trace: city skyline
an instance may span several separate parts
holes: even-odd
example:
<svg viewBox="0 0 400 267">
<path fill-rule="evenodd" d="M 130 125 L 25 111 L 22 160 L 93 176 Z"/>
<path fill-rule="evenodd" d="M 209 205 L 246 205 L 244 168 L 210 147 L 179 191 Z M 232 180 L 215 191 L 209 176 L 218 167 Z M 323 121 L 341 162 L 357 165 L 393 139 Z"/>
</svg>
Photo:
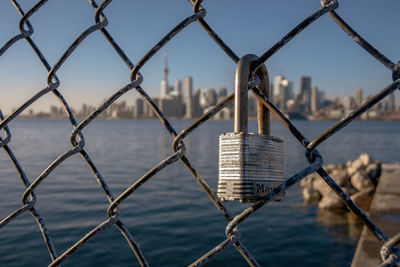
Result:
<svg viewBox="0 0 400 267">
<path fill-rule="evenodd" d="M 324 15 L 292 40 L 283 48 L 265 62 L 271 78 L 281 74 L 292 81 L 295 93 L 300 88 L 300 76 L 310 76 L 329 99 L 338 96 L 343 97 L 353 92 L 354 88 L 363 88 L 365 95 L 378 92 L 391 82 L 391 73 L 347 36 L 328 16 Z M 312 13 L 321 8 L 320 1 L 299 1 L 291 2 L 275 1 L 255 1 L 250 5 L 228 1 L 204 1 L 203 5 L 207 10 L 206 19 L 224 41 L 240 56 L 249 53 L 261 55 L 295 26 Z M 129 81 L 129 70 L 107 44 L 99 31 L 86 39 L 57 73 L 61 82 L 60 89 L 73 107 L 78 108 L 84 103 L 96 106 Z M 109 20 L 108 29 L 133 62 L 137 62 L 150 48 L 179 22 L 192 14 L 192 4 L 176 1 L 160 2 L 156 7 L 147 1 L 134 3 L 117 1 L 104 11 Z M 197 24 L 192 23 L 164 48 L 168 49 L 171 81 L 180 80 L 189 75 L 195 77 L 193 88 L 227 87 L 229 92 L 233 92 L 235 65 Z M 50 64 L 54 64 L 65 50 L 83 30 L 93 24 L 93 10 L 87 2 L 71 0 L 71 4 L 62 1 L 51 3 L 40 10 L 30 20 L 35 30 L 32 37 L 43 51 Z M 400 39 L 396 34 L 397 12 L 400 6 L 399 1 L 339 1 L 339 7 L 336 11 L 358 32 L 395 63 L 399 59 L 397 45 Z M 25 41 L 21 40 L 4 54 L 0 63 L 0 79 L 4 81 L 0 88 L 1 94 L 0 107 L 6 114 L 46 86 L 47 73 Z M 141 70 L 144 78 L 142 86 L 151 96 L 159 96 L 159 82 L 162 78 L 163 52 L 159 51 Z M 19 16 L 9 2 L 1 1 L 0 12 L 10 26 L 0 28 L 0 39 L 2 45 L 18 32 Z M 50 106 L 59 104 L 51 95 L 44 97 L 31 107 L 35 110 L 48 110 Z M 138 96 L 135 91 L 121 98 L 128 103 L 133 103 Z M 37 1 L 28 0 L 21 3 L 25 12 Z M 54 8 L 66 11 L 62 13 L 52 12 Z M 74 13 L 74 22 L 70 20 L 69 13 Z M 148 19 L 150 15 L 160 19 Z M 140 27 L 135 26 L 137 21 L 141 22 Z M 136 16 L 130 18 L 132 11 Z M 371 28 L 371 20 L 375 21 Z"/>
<path fill-rule="evenodd" d="M 214 88 L 193 88 L 193 77 L 189 75 L 181 80 L 175 80 L 175 86 L 170 84 L 168 76 L 170 72 L 168 65 L 168 55 L 166 49 L 164 52 L 164 65 L 162 69 L 163 78 L 160 83 L 158 95 L 151 95 L 152 98 L 166 116 L 187 119 L 197 118 L 234 90 L 223 86 L 219 87 L 218 94 Z M 330 98 L 326 96 L 326 92 L 320 89 L 316 84 L 312 84 L 312 77 L 303 75 L 299 77 L 299 87 L 296 91 L 293 86 L 294 82 L 283 75 L 278 75 L 270 78 L 270 101 L 283 112 L 293 112 L 307 114 L 312 114 L 323 108 L 323 102 L 327 100 L 330 104 L 335 101 L 344 106 L 348 110 L 359 106 L 372 95 L 366 95 L 363 89 L 358 87 L 354 89 L 354 95 L 335 96 Z M 142 117 L 155 118 L 154 113 L 140 96 L 130 101 L 122 100 L 116 101 L 115 106 L 104 118 L 118 118 L 115 112 L 121 108 L 125 109 L 131 106 L 133 114 L 127 114 L 128 111 L 123 110 L 122 118 L 134 118 L 139 117 L 137 109 L 138 106 L 144 110 L 139 114 L 148 114 Z M 64 117 L 64 111 L 61 112 L 62 108 L 56 108 L 60 105 L 51 105 L 47 108 L 36 110 L 30 107 L 22 114 L 30 116 L 34 114 L 38 114 L 45 117 L 55 115 L 55 117 Z M 400 111 L 400 98 L 396 97 L 396 93 L 393 93 L 378 104 L 379 107 L 386 106 L 392 107 L 390 110 Z M 83 101 L 80 105 L 71 105 L 74 110 L 79 110 L 79 117 L 86 116 L 96 107 Z M 233 109 L 227 113 L 226 109 L 219 114 L 215 118 L 222 119 L 233 119 Z M 249 97 L 255 99 L 254 94 L 249 94 Z M 175 102 L 177 97 L 181 98 L 179 102 Z M 195 103 L 196 97 L 198 102 L 197 107 Z M 252 108 L 256 108 L 254 103 L 252 103 Z M 180 105 L 185 106 L 180 111 Z M 255 109 L 250 115 L 254 116 Z M 210 96 L 214 100 L 209 100 Z M 188 110 L 185 105 L 189 106 Z M 14 106 L 11 111 L 16 108 Z"/>
<path fill-rule="evenodd" d="M 337 120 L 358 108 L 372 96 L 368 95 L 364 97 L 363 88 L 354 88 L 354 95 L 347 95 L 341 98 L 327 99 L 325 92 L 312 82 L 312 76 L 300 76 L 300 87 L 297 94 L 293 89 L 293 82 L 282 75 L 276 75 L 269 84 L 269 100 L 288 117 L 292 119 L 323 120 Z M 170 85 L 169 80 L 168 56 L 166 50 L 164 54 L 163 78 L 160 83 L 160 96 L 151 98 L 166 118 L 193 119 L 198 118 L 213 108 L 228 95 L 227 87 L 219 87 L 218 92 L 213 88 L 193 88 L 193 79 L 190 75 L 181 80 L 175 80 L 175 86 Z M 136 98 L 133 104 L 128 104 L 124 101 L 116 101 L 99 116 L 104 119 L 155 119 L 156 115 L 143 98 Z M 387 97 L 364 114 L 360 119 L 367 120 L 400 120 L 400 102 L 396 100 L 395 94 L 393 93 Z M 65 112 L 62 107 L 51 106 L 49 113 L 42 111 L 36 114 L 31 108 L 25 113 L 29 117 L 43 117 L 60 118 L 65 117 Z M 213 119 L 222 120 L 232 120 L 234 116 L 233 102 L 214 115 Z M 80 118 L 85 118 L 95 111 L 95 107 L 84 103 L 79 110 L 73 112 Z M 250 117 L 256 117 L 257 103 L 255 95 L 250 94 L 248 104 L 248 113 Z"/>
</svg>

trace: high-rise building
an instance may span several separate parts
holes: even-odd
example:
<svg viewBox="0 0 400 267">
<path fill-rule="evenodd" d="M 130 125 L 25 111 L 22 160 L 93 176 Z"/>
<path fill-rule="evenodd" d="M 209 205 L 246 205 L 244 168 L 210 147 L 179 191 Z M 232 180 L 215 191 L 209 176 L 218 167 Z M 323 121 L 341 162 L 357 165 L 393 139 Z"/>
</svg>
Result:
<svg viewBox="0 0 400 267">
<path fill-rule="evenodd" d="M 354 93 L 355 97 L 355 103 L 357 107 L 360 107 L 362 105 L 363 101 L 363 90 L 360 88 L 356 88 Z"/>
<path fill-rule="evenodd" d="M 144 114 L 144 117 L 147 118 L 154 118 L 156 117 L 155 113 L 151 107 L 147 102 L 144 102 L 143 110 Z M 159 105 L 159 98 L 154 97 L 153 99 L 152 97 L 153 102 L 157 105 Z"/>
<path fill-rule="evenodd" d="M 159 102 L 159 106 L 163 113 L 166 117 L 181 117 L 181 102 L 179 98 L 175 97 L 168 97 L 170 98 L 160 99 Z"/>
<path fill-rule="evenodd" d="M 142 118 L 144 115 L 144 100 L 140 97 L 135 100 L 134 110 L 134 114 L 132 115 L 136 118 Z"/>
<path fill-rule="evenodd" d="M 293 86 L 292 82 L 288 81 L 285 77 L 280 75 L 281 76 L 276 76 L 274 77 L 274 81 L 272 93 L 272 98 L 274 105 L 275 105 L 279 108 L 285 110 L 287 109 L 286 103 L 288 100 L 293 98 Z"/>
<path fill-rule="evenodd" d="M 212 88 L 208 90 L 208 106 L 215 106 L 217 102 L 217 94 L 214 88 Z"/>
<path fill-rule="evenodd" d="M 391 112 L 395 111 L 395 96 L 393 91 L 392 93 L 387 96 L 386 99 L 386 110 L 387 112 Z"/>
<path fill-rule="evenodd" d="M 175 83 L 175 91 L 178 97 L 181 97 L 182 95 L 182 84 L 180 80 L 177 80 Z"/>
<path fill-rule="evenodd" d="M 199 104 L 202 109 L 203 109 L 209 106 L 208 93 L 206 89 L 201 89 L 200 91 L 199 100 Z"/>
<path fill-rule="evenodd" d="M 168 92 L 168 86 L 166 82 L 167 81 L 162 80 L 160 85 L 161 89 L 161 97 L 162 99 L 167 98 Z"/>
<path fill-rule="evenodd" d="M 301 76 L 300 79 L 300 88 L 298 98 L 298 102 L 302 110 L 310 112 L 308 111 L 312 110 L 310 109 L 311 91 L 311 77 L 307 76 Z"/>
<path fill-rule="evenodd" d="M 318 86 L 312 86 L 311 93 L 311 102 L 310 104 L 311 112 L 316 112 L 319 108 L 319 91 L 317 87 Z"/>
<path fill-rule="evenodd" d="M 325 96 L 325 92 L 320 90 L 318 90 L 318 96 L 319 108 L 324 108 L 325 103 L 326 101 Z"/>
<path fill-rule="evenodd" d="M 352 110 L 354 106 L 354 102 L 355 102 L 353 97 L 351 96 L 345 96 L 343 99 L 343 105 L 346 111 Z"/>
<path fill-rule="evenodd" d="M 221 99 L 226 97 L 227 95 L 227 88 L 225 87 L 221 87 L 219 90 L 218 95 L 218 99 Z"/>
<path fill-rule="evenodd" d="M 194 91 L 193 100 L 193 116 L 198 117 L 202 115 L 203 111 L 203 110 L 200 105 L 200 93 L 202 91 L 198 88 Z"/>
<path fill-rule="evenodd" d="M 272 94 L 271 98 L 273 102 L 273 104 L 279 107 L 280 103 L 281 95 L 281 84 L 283 79 L 285 79 L 284 76 L 278 75 L 279 76 L 275 76 L 274 79 L 273 85 Z"/>
<path fill-rule="evenodd" d="M 193 113 L 194 111 L 192 94 L 193 88 L 193 82 L 192 77 L 189 76 L 185 78 L 182 83 L 182 101 L 185 107 L 185 118 L 190 119 L 193 117 Z"/>
</svg>

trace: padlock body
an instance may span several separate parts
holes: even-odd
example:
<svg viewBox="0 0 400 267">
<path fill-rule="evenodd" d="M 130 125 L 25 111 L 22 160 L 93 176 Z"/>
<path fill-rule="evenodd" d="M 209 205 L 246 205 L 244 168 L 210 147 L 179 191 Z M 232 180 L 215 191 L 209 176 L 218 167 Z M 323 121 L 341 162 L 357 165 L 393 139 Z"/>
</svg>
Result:
<svg viewBox="0 0 400 267">
<path fill-rule="evenodd" d="M 243 132 L 239 133 L 226 133 L 219 136 L 219 175 L 217 195 L 224 201 L 231 200 L 238 200 L 242 202 L 253 202 L 262 198 L 284 181 L 284 171 L 283 140 L 264 134 L 250 133 Z"/>
</svg>

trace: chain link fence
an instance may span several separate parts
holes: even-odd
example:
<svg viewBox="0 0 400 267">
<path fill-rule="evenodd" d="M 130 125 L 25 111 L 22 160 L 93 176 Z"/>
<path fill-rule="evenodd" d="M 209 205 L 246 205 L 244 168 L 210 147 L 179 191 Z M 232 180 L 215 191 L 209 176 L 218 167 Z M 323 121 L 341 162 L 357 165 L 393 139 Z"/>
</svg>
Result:
<svg viewBox="0 0 400 267">
<path fill-rule="evenodd" d="M 177 25 L 156 44 L 134 65 L 123 50 L 114 40 L 107 28 L 108 22 L 105 12 L 113 0 L 104 0 L 100 5 L 93 0 L 88 0 L 94 11 L 95 23 L 80 34 L 54 65 L 50 65 L 43 53 L 31 37 L 34 33 L 34 28 L 28 19 L 48 2 L 48 0 L 39 0 L 28 12 L 24 11 L 16 0 L 10 0 L 21 18 L 19 25 L 20 32 L 0 47 L 0 57 L 16 43 L 25 39 L 48 72 L 47 79 L 47 87 L 42 89 L 6 117 L 0 112 L 0 128 L 4 133 L 0 140 L 0 146 L 10 158 L 20 178 L 26 189 L 22 196 L 22 206 L 0 221 L 0 229 L 4 231 L 6 225 L 14 221 L 22 214 L 29 212 L 35 219 L 48 249 L 51 260 L 50 267 L 59 265 L 92 238 L 111 226 L 117 227 L 128 243 L 140 264 L 146 267 L 148 264 L 138 244 L 124 223 L 118 212 L 119 205 L 156 174 L 169 165 L 179 162 L 184 165 L 216 208 L 226 220 L 226 239 L 191 264 L 191 266 L 203 265 L 230 246 L 234 246 L 251 266 L 259 266 L 256 260 L 240 240 L 239 225 L 281 192 L 285 191 L 311 173 L 317 172 L 347 206 L 382 243 L 381 256 L 383 261 L 381 266 L 394 266 L 399 259 L 400 254 L 396 246 L 400 239 L 399 233 L 392 238 L 387 237 L 332 179 L 323 167 L 323 160 L 317 148 L 320 144 L 360 116 L 377 103 L 400 87 L 400 63 L 393 63 L 351 28 L 335 11 L 338 7 L 338 0 L 321 0 L 322 7 L 306 18 L 256 60 L 251 67 L 252 72 L 256 69 L 304 29 L 324 15 L 328 15 L 339 27 L 372 56 L 380 62 L 392 72 L 393 82 L 376 94 L 357 109 L 344 117 L 310 142 L 257 87 L 257 78 L 249 84 L 249 88 L 304 147 L 309 166 L 288 178 L 265 197 L 236 215 L 230 213 L 185 154 L 185 138 L 204 123 L 233 101 L 234 95 L 230 95 L 185 129 L 178 134 L 153 100 L 141 86 L 143 79 L 140 70 L 159 50 L 184 29 L 194 23 L 198 23 L 228 56 L 236 63 L 241 59 L 217 34 L 205 20 L 206 11 L 201 5 L 202 0 L 189 0 L 193 7 L 193 13 Z M 162 124 L 173 138 L 171 154 L 155 166 L 118 196 L 114 196 L 90 156 L 85 150 L 85 139 L 82 130 L 94 120 L 106 109 L 119 98 L 132 89 L 136 90 L 154 112 Z M 35 190 L 63 161 L 76 154 L 80 154 L 82 158 L 89 166 L 94 176 L 109 202 L 107 219 L 89 232 L 65 251 L 60 253 L 56 249 L 44 219 L 40 214 L 36 206 Z M 60 84 L 57 72 L 73 52 L 88 36 L 99 30 L 130 70 L 130 82 L 110 96 L 103 104 L 82 121 L 78 121 L 70 106 L 58 89 Z M 7 125 L 24 111 L 33 103 L 46 94 L 53 94 L 62 104 L 73 129 L 70 136 L 71 148 L 60 155 L 33 181 L 29 181 L 21 165 L 9 146 L 11 134 Z"/>
</svg>

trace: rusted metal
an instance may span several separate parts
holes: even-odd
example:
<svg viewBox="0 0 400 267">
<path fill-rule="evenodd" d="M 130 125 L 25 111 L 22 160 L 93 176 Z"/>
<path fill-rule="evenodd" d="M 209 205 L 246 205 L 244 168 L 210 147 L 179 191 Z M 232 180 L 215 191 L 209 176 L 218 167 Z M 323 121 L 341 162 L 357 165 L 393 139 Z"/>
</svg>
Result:
<svg viewBox="0 0 400 267">
<path fill-rule="evenodd" d="M 258 58 L 254 57 L 246 77 L 255 69 L 258 73 L 250 83 L 243 82 L 242 86 L 246 88 L 245 95 L 249 89 L 257 96 L 260 121 L 265 121 L 271 111 L 288 130 L 305 148 L 305 156 L 310 165 L 293 176 L 287 179 L 261 199 L 234 217 L 218 198 L 214 190 L 202 177 L 191 161 L 185 154 L 185 138 L 233 101 L 234 94 L 230 95 L 178 134 L 153 100 L 141 86 L 144 77 L 138 72 L 155 54 L 181 31 L 196 21 L 236 65 L 240 59 L 227 44 L 222 40 L 205 20 L 206 10 L 201 6 L 202 0 L 188 0 L 193 6 L 193 13 L 179 23 L 147 52 L 135 65 L 129 58 L 107 30 L 108 20 L 105 13 L 112 0 L 104 0 L 98 5 L 95 0 L 89 0 L 89 4 L 94 8 L 94 24 L 78 35 L 54 65 L 49 64 L 43 53 L 32 39 L 34 28 L 29 19 L 37 13 L 49 0 L 40 0 L 25 13 L 17 0 L 10 0 L 21 18 L 19 22 L 19 32 L 3 44 L 0 50 L 0 57 L 6 53 L 10 47 L 23 40 L 27 42 L 47 71 L 48 86 L 39 90 L 4 119 L 0 110 L 0 129 L 3 134 L 0 138 L 0 147 L 8 156 L 26 190 L 22 195 L 23 204 L 0 221 L 0 230 L 7 229 L 6 225 L 18 219 L 21 214 L 28 212 L 34 217 L 49 252 L 51 266 L 59 265 L 92 238 L 113 225 L 118 228 L 128 243 L 141 266 L 149 266 L 138 244 L 119 216 L 118 207 L 125 199 L 132 196 L 137 188 L 141 187 L 158 172 L 180 160 L 216 208 L 227 221 L 226 232 L 227 239 L 194 262 L 192 266 L 201 266 L 229 247 L 233 245 L 246 260 L 250 266 L 259 266 L 255 258 L 240 240 L 239 225 L 275 197 L 297 183 L 310 173 L 317 172 L 347 206 L 374 234 L 383 244 L 381 252 L 383 262 L 381 266 L 393 266 L 400 258 L 397 246 L 400 239 L 399 233 L 390 239 L 353 202 L 333 180 L 322 167 L 323 158 L 316 149 L 320 144 L 364 113 L 395 90 L 400 88 L 400 62 L 395 64 L 364 39 L 335 12 L 339 5 L 337 0 L 321 0 L 322 7 L 303 20 Z M 269 83 L 265 78 L 263 63 L 307 27 L 326 13 L 357 43 L 392 72 L 393 82 L 356 110 L 343 118 L 310 142 L 280 110 L 269 101 L 268 90 L 264 90 Z M 143 176 L 134 182 L 121 194 L 115 198 L 103 177 L 85 149 L 85 139 L 82 131 L 114 102 L 133 88 L 151 108 L 172 138 L 172 154 L 158 163 Z M 109 203 L 107 212 L 108 218 L 58 256 L 57 251 L 44 221 L 36 207 L 37 200 L 35 191 L 63 161 L 78 153 L 87 164 Z M 83 121 L 78 122 L 69 104 L 60 92 L 61 80 L 57 77 L 57 73 L 75 50 L 85 42 L 86 38 L 99 30 L 131 72 L 129 83 L 119 89 Z M 72 128 L 70 139 L 72 147 L 59 156 L 37 177 L 30 182 L 17 158 L 10 147 L 11 139 L 11 132 L 8 125 L 30 106 L 48 93 L 52 93 L 58 100 L 64 109 Z M 262 134 L 269 134 L 269 129 L 263 126 L 257 131 Z"/>
<path fill-rule="evenodd" d="M 396 247 L 396 246 L 400 244 L 400 233 L 398 233 L 383 244 L 381 248 L 380 253 L 383 263 L 379 266 L 382 267 L 392 267 L 397 266 L 396 263 L 400 262 L 400 249 Z"/>
</svg>

